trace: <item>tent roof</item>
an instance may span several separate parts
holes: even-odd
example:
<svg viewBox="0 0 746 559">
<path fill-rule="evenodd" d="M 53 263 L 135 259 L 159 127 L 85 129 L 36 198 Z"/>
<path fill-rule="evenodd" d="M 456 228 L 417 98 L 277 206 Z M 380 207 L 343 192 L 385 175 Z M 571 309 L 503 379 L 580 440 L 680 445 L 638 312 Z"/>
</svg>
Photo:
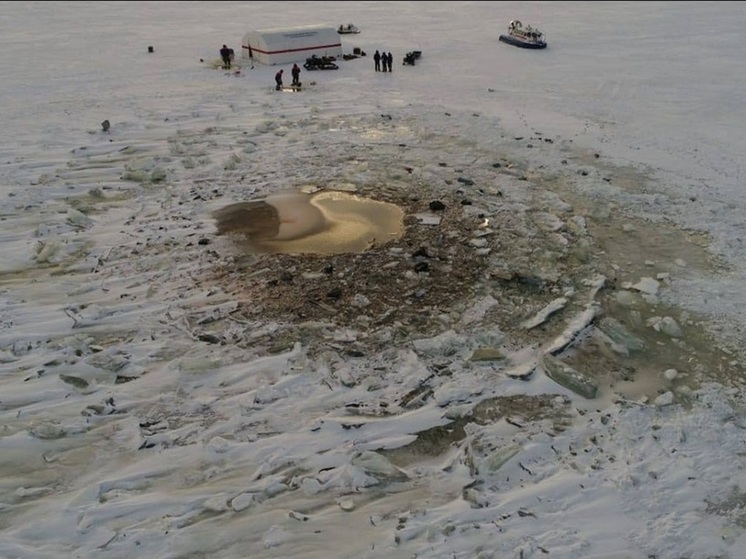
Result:
<svg viewBox="0 0 746 559">
<path fill-rule="evenodd" d="M 290 27 L 278 27 L 258 29 L 253 32 L 264 34 L 280 34 L 297 32 L 302 31 L 309 31 L 332 30 L 336 32 L 336 26 L 325 25 L 321 24 L 316 24 L 312 25 L 305 25 Z"/>
</svg>

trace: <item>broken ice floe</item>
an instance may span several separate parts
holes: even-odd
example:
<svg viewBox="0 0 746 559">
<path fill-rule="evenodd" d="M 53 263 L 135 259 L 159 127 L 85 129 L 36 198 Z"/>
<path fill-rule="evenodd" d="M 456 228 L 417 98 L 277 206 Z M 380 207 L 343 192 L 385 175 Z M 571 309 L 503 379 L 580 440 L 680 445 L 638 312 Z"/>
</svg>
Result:
<svg viewBox="0 0 746 559">
<path fill-rule="evenodd" d="M 659 287 L 659 282 L 653 278 L 647 277 L 642 277 L 640 281 L 634 284 L 627 282 L 623 283 L 622 287 L 626 289 L 633 289 L 645 294 L 653 296 L 658 294 Z"/>
<path fill-rule="evenodd" d="M 463 347 L 465 342 L 465 337 L 458 335 L 454 330 L 449 330 L 437 336 L 430 338 L 417 339 L 412 342 L 414 347 L 419 352 L 431 356 L 442 355 L 446 356 L 453 355 L 460 351 Z"/>
<path fill-rule="evenodd" d="M 500 349 L 491 347 L 483 347 L 481 348 L 476 348 L 472 353 L 470 360 L 475 362 L 488 361 L 501 361 L 507 359 L 507 357 Z"/>
<path fill-rule="evenodd" d="M 576 370 L 549 354 L 542 355 L 541 363 L 548 377 L 565 388 L 588 399 L 594 399 L 598 392 L 598 384 L 596 380 L 583 373 Z"/>
<path fill-rule="evenodd" d="M 605 334 L 616 343 L 623 347 L 628 351 L 640 351 L 645 349 L 646 345 L 644 341 L 631 334 L 624 325 L 617 320 L 611 317 L 604 317 L 599 323 L 598 328 Z"/>
<path fill-rule="evenodd" d="M 600 342 L 605 346 L 609 347 L 613 352 L 623 357 L 629 357 L 629 351 L 626 347 L 610 338 L 610 337 L 597 327 L 593 327 L 590 333 L 591 337 Z"/>
<path fill-rule="evenodd" d="M 532 376 L 538 365 L 538 361 L 534 359 L 522 362 L 501 372 L 511 378 L 525 380 Z"/>
<path fill-rule="evenodd" d="M 419 213 L 421 214 L 415 214 L 415 218 L 419 221 L 420 224 L 425 225 L 439 225 L 441 221 L 441 217 L 436 215 L 429 214 L 425 214 Z"/>
<path fill-rule="evenodd" d="M 556 355 L 560 353 L 585 333 L 587 332 L 588 328 L 596 317 L 600 314 L 601 309 L 596 303 L 591 303 L 578 315 L 572 319 L 564 331 L 544 349 L 543 353 L 552 355 Z"/>
<path fill-rule="evenodd" d="M 499 305 L 498 301 L 490 295 L 488 295 L 479 299 L 469 308 L 462 313 L 461 324 L 465 326 L 481 321 L 488 312 Z"/>
<path fill-rule="evenodd" d="M 646 322 L 647 325 L 652 327 L 655 331 L 664 333 L 673 338 L 682 338 L 683 333 L 678 323 L 671 317 L 662 317 L 657 316 L 649 318 Z"/>
<path fill-rule="evenodd" d="M 365 451 L 351 460 L 351 464 L 362 468 L 370 475 L 381 481 L 388 482 L 386 483 L 405 481 L 409 479 L 409 475 L 401 469 L 395 466 L 387 459 L 380 454 L 372 451 Z"/>
<path fill-rule="evenodd" d="M 591 288 L 591 289 L 588 295 L 588 300 L 590 301 L 594 300 L 599 291 L 605 287 L 607 279 L 604 275 L 598 274 L 591 278 L 583 280 L 582 283 L 583 285 Z"/>
<path fill-rule="evenodd" d="M 488 455 L 482 460 L 480 465 L 490 472 L 496 472 L 505 464 L 522 450 L 521 446 L 517 444 L 510 444 L 503 447 Z"/>
<path fill-rule="evenodd" d="M 527 330 L 533 329 L 547 321 L 549 317 L 566 306 L 568 300 L 564 297 L 560 297 L 552 301 L 532 318 L 523 322 L 520 326 Z"/>
<path fill-rule="evenodd" d="M 668 391 L 655 398 L 654 403 L 655 405 L 660 407 L 667 406 L 673 404 L 674 400 L 674 394 L 670 391 Z"/>
</svg>

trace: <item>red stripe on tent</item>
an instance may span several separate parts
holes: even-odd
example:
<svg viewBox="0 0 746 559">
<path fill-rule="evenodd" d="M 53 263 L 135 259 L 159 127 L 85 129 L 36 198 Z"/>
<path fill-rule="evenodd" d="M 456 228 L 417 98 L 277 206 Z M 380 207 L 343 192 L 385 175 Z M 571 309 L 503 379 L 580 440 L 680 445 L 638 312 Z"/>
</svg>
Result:
<svg viewBox="0 0 746 559">
<path fill-rule="evenodd" d="M 275 51 L 265 51 L 253 46 L 251 47 L 252 51 L 268 55 L 282 54 L 287 53 L 298 52 L 339 47 L 341 48 L 341 43 L 336 44 L 322 45 L 302 48 L 279 50 Z M 245 45 L 242 45 L 242 49 L 249 50 L 249 46 Z"/>
</svg>

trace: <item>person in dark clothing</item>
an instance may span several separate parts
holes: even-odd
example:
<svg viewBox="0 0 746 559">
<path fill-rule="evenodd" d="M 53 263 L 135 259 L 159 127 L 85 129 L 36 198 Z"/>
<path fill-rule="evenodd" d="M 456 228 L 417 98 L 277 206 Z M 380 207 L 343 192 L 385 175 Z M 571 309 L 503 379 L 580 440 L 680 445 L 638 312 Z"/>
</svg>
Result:
<svg viewBox="0 0 746 559">
<path fill-rule="evenodd" d="M 231 69 L 231 50 L 224 44 L 220 50 L 220 54 L 223 64 L 224 69 Z"/>
<path fill-rule="evenodd" d="M 276 85 L 276 90 L 280 91 L 283 87 L 283 73 L 284 71 L 285 70 L 281 69 L 276 73 L 275 77 Z"/>
<path fill-rule="evenodd" d="M 300 69 L 298 65 L 294 63 L 292 70 L 291 69 L 292 81 L 292 85 L 295 86 L 300 86 L 299 75 L 300 77 Z"/>
<path fill-rule="evenodd" d="M 392 72 L 393 56 L 391 52 L 387 52 L 389 53 L 386 56 L 386 61 L 389 73 L 390 72 Z"/>
<path fill-rule="evenodd" d="M 381 61 L 382 57 L 379 51 L 377 49 L 373 57 L 375 65 L 375 70 L 376 72 L 381 71 Z"/>
</svg>

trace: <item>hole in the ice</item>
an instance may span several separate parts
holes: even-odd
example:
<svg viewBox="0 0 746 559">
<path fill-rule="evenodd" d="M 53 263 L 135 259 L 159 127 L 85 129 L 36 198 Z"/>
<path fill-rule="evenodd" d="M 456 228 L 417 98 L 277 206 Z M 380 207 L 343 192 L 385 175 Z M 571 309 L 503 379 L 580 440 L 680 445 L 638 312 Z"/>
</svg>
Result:
<svg viewBox="0 0 746 559">
<path fill-rule="evenodd" d="M 321 191 L 309 194 L 304 192 L 293 191 L 269 195 L 265 198 L 232 204 L 218 210 L 213 214 L 219 235 L 231 235 L 245 251 L 293 254 L 324 254 L 357 253 L 402 237 L 404 229 L 404 211 L 394 204 L 368 199 L 348 192 L 332 191 Z"/>
</svg>

